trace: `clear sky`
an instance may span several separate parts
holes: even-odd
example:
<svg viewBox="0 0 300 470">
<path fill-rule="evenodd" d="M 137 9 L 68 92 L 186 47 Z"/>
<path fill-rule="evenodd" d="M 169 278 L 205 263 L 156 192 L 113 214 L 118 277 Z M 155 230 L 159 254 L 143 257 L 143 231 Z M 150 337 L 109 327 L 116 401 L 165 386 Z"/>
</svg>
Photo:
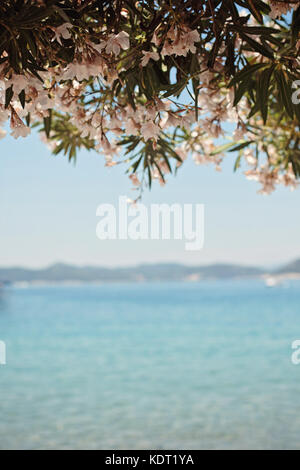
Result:
<svg viewBox="0 0 300 470">
<path fill-rule="evenodd" d="M 145 262 L 181 262 L 189 264 L 203 264 L 217 262 L 229 262 L 264 265 L 275 265 L 300 257 L 300 220 L 299 216 L 300 190 L 293 192 L 283 188 L 270 196 L 257 195 L 258 185 L 245 179 L 242 172 L 233 174 L 234 155 L 229 154 L 220 174 L 212 167 L 196 166 L 191 160 L 185 163 L 176 177 L 169 176 L 167 185 L 162 188 L 156 182 L 151 192 L 145 192 L 143 202 L 148 205 L 152 202 L 161 203 L 205 203 L 205 248 L 197 253 L 184 251 L 184 241 L 100 241 L 96 236 L 96 209 L 100 203 L 117 203 L 119 194 L 134 197 L 128 177 L 124 175 L 125 165 L 105 169 L 103 156 L 83 151 L 79 154 L 76 166 L 69 164 L 64 156 L 54 157 L 39 139 L 38 135 L 34 134 L 27 138 L 15 140 L 9 137 L 0 141 L 0 211 L 1 243 L 0 266 L 21 265 L 39 268 L 54 262 L 63 262 L 84 265 L 130 265 Z"/>
</svg>

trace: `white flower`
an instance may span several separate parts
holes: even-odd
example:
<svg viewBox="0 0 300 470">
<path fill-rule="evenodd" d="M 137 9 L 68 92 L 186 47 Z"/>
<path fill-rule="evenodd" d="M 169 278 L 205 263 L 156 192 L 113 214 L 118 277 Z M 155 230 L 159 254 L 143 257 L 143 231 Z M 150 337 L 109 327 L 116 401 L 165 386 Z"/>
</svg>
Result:
<svg viewBox="0 0 300 470">
<path fill-rule="evenodd" d="M 132 118 L 129 118 L 125 123 L 125 131 L 126 135 L 135 135 L 135 136 L 139 134 L 139 127 L 136 123 Z"/>
<path fill-rule="evenodd" d="M 252 149 L 246 149 L 244 152 L 244 157 L 247 163 L 252 166 L 256 165 L 257 161 L 257 160 L 254 155 L 254 153 Z"/>
<path fill-rule="evenodd" d="M 12 84 L 14 93 L 18 95 L 23 89 L 25 89 L 28 84 L 28 80 L 24 75 L 14 74 L 11 79 L 7 82 L 7 84 L 6 88 L 9 88 Z"/>
<path fill-rule="evenodd" d="M 245 130 L 242 128 L 236 128 L 233 134 L 233 136 L 234 140 L 238 141 L 243 139 L 244 135 L 245 135 L 246 129 Z"/>
<path fill-rule="evenodd" d="M 259 175 L 257 171 L 257 170 L 253 169 L 255 170 L 248 170 L 244 173 L 247 179 L 249 180 L 258 181 L 259 179 Z"/>
<path fill-rule="evenodd" d="M 68 23 L 65 23 L 63 24 L 57 28 L 54 29 L 55 35 L 52 41 L 57 40 L 57 42 L 61 45 L 62 45 L 61 40 L 61 36 L 63 39 L 67 39 L 71 38 L 71 34 L 69 30 L 73 28 L 72 24 Z"/>
<path fill-rule="evenodd" d="M 158 31 L 155 31 L 152 38 L 151 42 L 155 44 L 157 46 L 159 46 L 161 43 L 161 38 L 158 37 L 157 32 Z"/>
<path fill-rule="evenodd" d="M 94 113 L 91 121 L 92 126 L 96 128 L 100 126 L 101 125 L 102 117 L 100 113 Z"/>
<path fill-rule="evenodd" d="M 161 51 L 161 55 L 164 57 L 165 56 L 172 55 L 174 53 L 174 49 L 172 44 L 167 41 L 166 41 Z"/>
<path fill-rule="evenodd" d="M 160 132 L 160 128 L 158 125 L 151 121 L 148 121 L 141 125 L 141 133 L 143 137 L 146 141 L 153 138 L 154 139 L 156 139 Z"/>
<path fill-rule="evenodd" d="M 19 137 L 23 137 L 24 138 L 28 136 L 31 132 L 31 129 L 28 127 L 24 125 L 23 126 L 15 128 L 14 128 L 10 134 L 12 136 L 16 139 Z"/>
<path fill-rule="evenodd" d="M 176 28 L 171 28 L 169 31 L 161 53 L 162 56 L 170 55 L 187 56 L 188 52 L 196 53 L 195 43 L 200 41 L 200 36 L 197 30 L 190 30 L 185 27 L 184 31 L 178 32 Z"/>
<path fill-rule="evenodd" d="M 159 59 L 159 54 L 156 52 L 146 51 L 142 51 L 143 55 L 143 57 L 141 63 L 142 66 L 145 67 L 151 59 L 155 61 L 158 61 Z"/>
<path fill-rule="evenodd" d="M 194 44 L 195 42 L 199 42 L 200 38 L 200 36 L 197 30 L 192 30 L 194 31 L 189 31 L 184 34 L 181 35 L 179 40 L 174 43 L 173 51 L 174 54 L 179 55 L 186 56 L 188 52 L 196 53 L 196 48 Z"/>
<path fill-rule="evenodd" d="M 129 49 L 130 45 L 129 37 L 128 33 L 122 31 L 116 35 L 110 35 L 110 36 L 106 43 L 106 41 L 102 41 L 100 44 L 100 48 L 103 48 L 104 44 L 105 46 L 105 50 L 108 54 L 113 53 L 114 55 L 118 55 L 119 54 L 121 49 L 124 50 Z"/>
<path fill-rule="evenodd" d="M 118 115 L 115 114 L 110 117 L 109 128 L 109 129 L 113 130 L 117 129 L 121 129 L 123 126 L 122 127 L 122 122 L 119 118 Z"/>
<path fill-rule="evenodd" d="M 12 111 L 10 126 L 12 130 L 11 135 L 16 139 L 19 137 L 26 137 L 31 133 L 31 129 L 24 124 L 15 111 Z"/>
<path fill-rule="evenodd" d="M 144 111 L 145 119 L 154 121 L 155 117 L 156 117 L 157 111 L 153 106 L 150 106 L 144 109 Z"/>
<path fill-rule="evenodd" d="M 192 31 L 188 31 L 185 36 L 185 40 L 190 44 L 194 44 L 195 42 L 199 42 L 200 40 L 200 36 L 197 30 L 190 30 Z"/>
<path fill-rule="evenodd" d="M 249 170 L 245 172 L 247 179 L 252 180 L 258 181 L 263 187 L 257 192 L 264 195 L 269 194 L 276 189 L 275 185 L 281 182 L 278 173 L 278 169 L 271 169 L 266 165 L 259 167 L 253 170 Z"/>
<path fill-rule="evenodd" d="M 269 13 L 270 18 L 274 19 L 278 18 L 283 15 L 284 15 L 290 10 L 291 6 L 290 4 L 282 2 L 278 2 L 271 0 L 270 2 L 270 6 L 271 10 L 270 15 Z"/>
<path fill-rule="evenodd" d="M 292 191 L 296 189 L 299 185 L 299 184 L 296 179 L 291 163 L 289 163 L 288 168 L 286 173 L 282 175 L 280 175 L 280 181 L 283 185 L 287 187 L 289 186 L 291 190 Z"/>
<path fill-rule="evenodd" d="M 80 63 L 76 61 L 67 66 L 64 70 L 61 78 L 64 80 L 74 79 L 76 77 L 78 81 L 81 81 L 85 79 L 89 79 L 89 77 L 93 75 L 94 70 L 93 65 L 83 61 L 83 62 Z"/>
<path fill-rule="evenodd" d="M 138 178 L 135 173 L 131 174 L 129 177 L 131 180 L 134 186 L 140 186 L 141 183 L 140 182 Z"/>
</svg>

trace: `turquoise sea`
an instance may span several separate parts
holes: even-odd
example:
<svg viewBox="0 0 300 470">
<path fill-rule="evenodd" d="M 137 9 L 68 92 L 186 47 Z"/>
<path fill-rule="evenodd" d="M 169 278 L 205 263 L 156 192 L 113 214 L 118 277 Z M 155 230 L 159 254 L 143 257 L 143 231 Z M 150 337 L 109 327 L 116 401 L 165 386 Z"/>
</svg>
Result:
<svg viewBox="0 0 300 470">
<path fill-rule="evenodd" d="M 6 288 L 0 296 L 0 340 L 6 341 L 8 364 L 0 366 L 0 449 L 300 449 L 300 367 L 291 363 L 291 341 L 300 338 L 300 283 L 296 282 L 270 289 L 259 281 L 214 281 L 197 283 L 120 284 L 96 286 Z"/>
</svg>

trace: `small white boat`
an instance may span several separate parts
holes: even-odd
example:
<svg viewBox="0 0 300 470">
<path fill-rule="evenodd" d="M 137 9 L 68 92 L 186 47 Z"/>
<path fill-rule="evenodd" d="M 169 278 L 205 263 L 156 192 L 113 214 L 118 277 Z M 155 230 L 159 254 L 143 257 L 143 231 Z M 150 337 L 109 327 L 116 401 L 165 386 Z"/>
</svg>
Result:
<svg viewBox="0 0 300 470">
<path fill-rule="evenodd" d="M 275 287 L 281 284 L 281 280 L 279 278 L 271 277 L 267 277 L 264 279 L 266 287 L 270 287 L 269 288 Z"/>
</svg>

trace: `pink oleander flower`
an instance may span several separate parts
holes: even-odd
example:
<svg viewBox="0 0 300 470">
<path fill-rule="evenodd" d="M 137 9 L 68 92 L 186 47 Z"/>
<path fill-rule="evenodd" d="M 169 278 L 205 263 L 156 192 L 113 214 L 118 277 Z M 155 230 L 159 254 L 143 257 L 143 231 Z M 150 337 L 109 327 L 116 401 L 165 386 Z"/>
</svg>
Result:
<svg viewBox="0 0 300 470">
<path fill-rule="evenodd" d="M 6 86 L 7 88 L 11 86 L 12 84 L 14 93 L 17 95 L 24 89 L 28 86 L 29 82 L 25 75 L 13 74 L 11 79 L 9 80 L 8 81 Z"/>
<path fill-rule="evenodd" d="M 113 53 L 115 55 L 119 55 L 120 51 L 129 49 L 130 45 L 129 34 L 124 31 L 122 31 L 116 35 L 113 34 L 109 35 L 107 40 L 105 40 L 101 41 L 99 45 L 95 44 L 93 44 L 93 48 L 99 52 L 100 54 L 103 49 L 109 54 Z"/>
<path fill-rule="evenodd" d="M 159 126 L 153 122 L 152 121 L 148 121 L 141 125 L 141 133 L 143 137 L 146 141 L 153 138 L 154 139 L 156 139 L 160 132 L 161 131 Z"/>
<path fill-rule="evenodd" d="M 299 186 L 299 183 L 297 182 L 295 174 L 293 170 L 292 165 L 290 162 L 288 166 L 287 172 L 281 175 L 280 176 L 280 180 L 283 185 L 287 187 L 290 187 L 290 190 L 293 191 Z"/>
<path fill-rule="evenodd" d="M 96 71 L 93 64 L 83 60 L 82 62 L 75 61 L 72 63 L 68 64 L 68 65 L 64 70 L 61 77 L 63 80 L 67 80 L 71 79 L 72 80 L 76 77 L 78 81 L 81 81 L 85 79 L 89 79 L 92 76 L 100 73 L 100 70 Z"/>
<path fill-rule="evenodd" d="M 143 55 L 143 57 L 141 63 L 142 66 L 145 67 L 151 59 L 155 61 L 158 61 L 159 59 L 159 54 L 156 52 L 146 51 L 142 51 Z"/>
<path fill-rule="evenodd" d="M 140 186 L 141 183 L 140 182 L 138 178 L 135 173 L 131 174 L 129 177 L 131 180 L 134 186 Z"/>
<path fill-rule="evenodd" d="M 160 45 L 162 41 L 162 39 L 158 37 L 157 32 L 158 31 L 155 31 L 152 38 L 151 42 L 155 44 L 156 46 L 160 46 Z"/>
<path fill-rule="evenodd" d="M 184 26 L 184 29 L 180 31 L 177 30 L 177 28 L 171 28 L 168 33 L 163 47 L 161 53 L 162 57 L 169 55 L 187 56 L 188 52 L 196 53 L 196 48 L 195 43 L 200 41 L 200 36 L 197 30 L 191 30 Z"/>
<path fill-rule="evenodd" d="M 54 30 L 55 35 L 52 41 L 57 40 L 57 42 L 62 46 L 61 37 L 64 39 L 70 39 L 71 37 L 70 29 L 72 29 L 73 25 L 67 22 L 56 28 Z"/>
<path fill-rule="evenodd" d="M 244 129 L 240 127 L 238 128 L 234 131 L 233 136 L 234 140 L 238 141 L 243 139 L 246 132 L 246 128 L 244 131 Z"/>
<path fill-rule="evenodd" d="M 269 3 L 271 10 L 269 16 L 273 19 L 279 18 L 281 16 L 287 14 L 291 7 L 295 6 L 295 4 L 284 3 L 282 2 L 278 2 L 271 0 Z"/>
<path fill-rule="evenodd" d="M 10 127 L 12 130 L 11 135 L 16 139 L 19 137 L 26 137 L 31 133 L 31 129 L 23 123 L 23 122 L 19 117 L 15 111 L 13 111 L 11 115 Z"/>
<path fill-rule="evenodd" d="M 125 131 L 126 135 L 135 135 L 135 136 L 139 134 L 139 127 L 137 123 L 131 118 L 129 118 L 125 123 Z"/>
<path fill-rule="evenodd" d="M 244 157 L 248 165 L 253 166 L 257 164 L 257 159 L 255 158 L 253 150 L 248 148 L 244 152 Z"/>
<path fill-rule="evenodd" d="M 105 167 L 112 167 L 117 165 L 117 162 L 113 161 L 107 160 L 105 164 Z"/>
<path fill-rule="evenodd" d="M 280 179 L 278 173 L 278 169 L 272 169 L 267 165 L 260 166 L 261 167 L 246 171 L 245 174 L 247 179 L 257 181 L 263 186 L 258 192 L 260 194 L 267 195 L 273 192 L 276 188 L 276 184 L 280 184 Z"/>
</svg>

